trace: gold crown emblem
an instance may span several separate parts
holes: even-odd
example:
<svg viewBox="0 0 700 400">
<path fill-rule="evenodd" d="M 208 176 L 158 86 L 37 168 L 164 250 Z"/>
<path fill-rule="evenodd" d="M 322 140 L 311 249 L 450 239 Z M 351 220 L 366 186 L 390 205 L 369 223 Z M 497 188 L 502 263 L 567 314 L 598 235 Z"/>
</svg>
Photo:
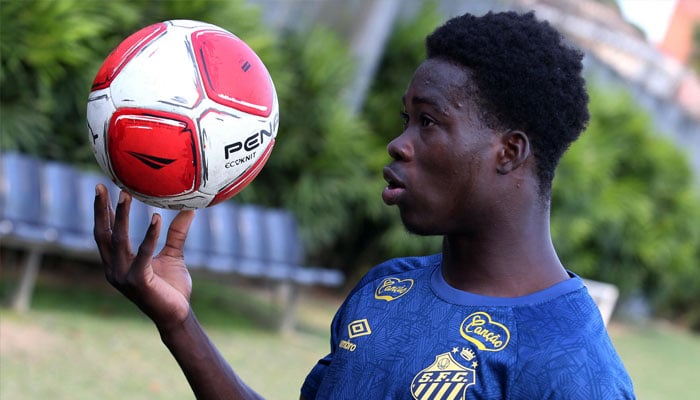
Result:
<svg viewBox="0 0 700 400">
<path fill-rule="evenodd" d="M 468 348 L 463 348 L 460 354 L 465 360 L 469 361 L 473 360 L 476 356 L 473 350 L 472 350 Z"/>
</svg>

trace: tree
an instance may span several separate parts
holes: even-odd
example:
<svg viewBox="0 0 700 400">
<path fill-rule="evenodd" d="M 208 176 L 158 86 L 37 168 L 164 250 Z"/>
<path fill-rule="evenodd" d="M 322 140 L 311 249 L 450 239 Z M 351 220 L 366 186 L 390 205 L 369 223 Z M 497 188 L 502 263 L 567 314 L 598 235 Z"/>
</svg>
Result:
<svg viewBox="0 0 700 400">
<path fill-rule="evenodd" d="M 0 50 L 2 57 L 0 72 L 0 113 L 0 144 L 3 149 L 15 149 L 57 159 L 68 157 L 86 158 L 90 153 L 89 148 L 80 145 L 76 132 L 85 132 L 83 120 L 75 118 L 85 106 L 85 99 L 89 85 L 88 70 L 96 67 L 98 49 L 105 44 L 107 34 L 115 25 L 134 18 L 131 12 L 118 4 L 102 4 L 77 0 L 51 1 L 30 0 L 26 1 L 4 1 L 0 10 Z"/>
<path fill-rule="evenodd" d="M 649 117 L 635 104 L 630 96 L 620 89 L 594 87 L 591 91 L 591 119 L 588 129 L 563 157 L 554 182 L 552 213 L 552 228 L 555 244 L 565 265 L 582 276 L 617 284 L 624 295 L 636 292 L 649 296 L 657 310 L 667 315 L 698 319 L 697 308 L 700 304 L 700 280 L 698 276 L 700 239 L 700 199 L 687 156 L 671 142 L 653 129 Z"/>
<path fill-rule="evenodd" d="M 284 72 L 290 76 L 278 89 L 280 101 L 280 126 L 273 154 L 255 182 L 240 194 L 239 200 L 284 207 L 292 210 L 299 220 L 311 260 L 325 266 L 344 269 L 350 268 L 352 258 L 341 256 L 358 249 L 343 242 L 350 232 L 359 234 L 357 222 L 377 213 L 377 201 L 370 198 L 377 197 L 382 187 L 380 169 L 373 166 L 373 141 L 362 119 L 355 117 L 343 101 L 341 93 L 352 77 L 353 65 L 345 44 L 329 29 L 319 26 L 308 32 L 287 32 L 281 35 L 278 50 L 284 62 Z"/>
<path fill-rule="evenodd" d="M 260 11 L 242 1 L 215 2 L 202 0 L 182 1 L 72 0 L 26 0 L 22 1 L 3 1 L 0 10 L 0 50 L 2 57 L 0 68 L 0 114 L 0 149 L 5 150 L 17 150 L 46 158 L 72 162 L 96 168 L 91 148 L 88 144 L 85 120 L 86 102 L 92 80 L 105 57 L 121 40 L 142 27 L 163 20 L 180 18 L 197 19 L 217 24 L 242 36 L 262 57 L 274 58 L 276 53 L 269 51 L 274 43 L 274 36 L 266 31 L 260 21 Z"/>
</svg>

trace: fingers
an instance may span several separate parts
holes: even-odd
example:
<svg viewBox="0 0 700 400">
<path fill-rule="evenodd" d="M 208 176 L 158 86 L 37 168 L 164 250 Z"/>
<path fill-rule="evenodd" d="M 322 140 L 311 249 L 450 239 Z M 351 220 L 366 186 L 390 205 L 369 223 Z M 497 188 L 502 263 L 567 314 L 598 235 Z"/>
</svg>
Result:
<svg viewBox="0 0 700 400">
<path fill-rule="evenodd" d="M 143 277 L 145 269 L 150 266 L 160 232 L 161 224 L 160 214 L 154 213 L 144 238 L 133 261 L 130 277 L 134 279 L 138 277 Z"/>
<path fill-rule="evenodd" d="M 129 239 L 129 219 L 130 207 L 132 198 L 129 194 L 122 190 L 120 193 L 119 198 L 114 216 L 114 222 L 112 228 L 111 241 L 112 249 L 111 260 L 113 273 L 118 281 L 124 278 L 127 274 L 131 266 L 131 247 Z"/>
<path fill-rule="evenodd" d="M 93 233 L 103 264 L 107 267 L 111 262 L 111 253 L 112 249 L 111 242 L 111 236 L 114 219 L 114 213 L 112 209 L 108 191 L 104 185 L 98 184 L 95 189 L 96 195 L 94 202 L 94 228 Z"/>
<path fill-rule="evenodd" d="M 178 213 L 171 223 L 167 233 L 166 242 L 164 247 L 160 254 L 162 255 L 174 257 L 183 257 L 183 252 L 184 246 L 189 229 L 195 216 L 195 212 L 191 210 L 185 210 Z"/>
</svg>

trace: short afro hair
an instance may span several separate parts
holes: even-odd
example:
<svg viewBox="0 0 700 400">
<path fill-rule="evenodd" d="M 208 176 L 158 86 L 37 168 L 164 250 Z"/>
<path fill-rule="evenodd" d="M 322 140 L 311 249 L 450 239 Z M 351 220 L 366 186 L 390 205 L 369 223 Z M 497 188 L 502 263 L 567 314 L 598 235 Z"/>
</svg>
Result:
<svg viewBox="0 0 700 400">
<path fill-rule="evenodd" d="M 479 17 L 467 14 L 449 20 L 426 38 L 427 57 L 441 59 L 466 67 L 473 81 L 477 105 L 485 115 L 484 120 L 491 128 L 521 130 L 528 135 L 536 162 L 540 194 L 549 199 L 555 169 L 560 159 L 571 143 L 575 141 L 586 127 L 589 119 L 588 98 L 582 73 L 583 53 L 567 44 L 561 34 L 546 22 L 538 21 L 532 12 L 521 14 L 511 11 L 499 13 L 489 13 Z"/>
</svg>

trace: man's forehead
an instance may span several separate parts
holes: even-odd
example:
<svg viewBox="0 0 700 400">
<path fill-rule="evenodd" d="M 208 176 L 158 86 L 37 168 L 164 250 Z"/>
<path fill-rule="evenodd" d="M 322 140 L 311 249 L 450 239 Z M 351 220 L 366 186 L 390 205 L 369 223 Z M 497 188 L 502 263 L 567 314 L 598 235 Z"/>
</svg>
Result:
<svg viewBox="0 0 700 400">
<path fill-rule="evenodd" d="M 423 63 L 416 71 L 407 91 L 402 97 L 403 104 L 408 105 L 409 101 L 411 105 L 429 105 L 441 110 L 451 107 L 461 107 L 464 103 L 466 99 L 466 87 L 468 76 L 464 70 L 452 64 L 440 65 Z"/>
</svg>

